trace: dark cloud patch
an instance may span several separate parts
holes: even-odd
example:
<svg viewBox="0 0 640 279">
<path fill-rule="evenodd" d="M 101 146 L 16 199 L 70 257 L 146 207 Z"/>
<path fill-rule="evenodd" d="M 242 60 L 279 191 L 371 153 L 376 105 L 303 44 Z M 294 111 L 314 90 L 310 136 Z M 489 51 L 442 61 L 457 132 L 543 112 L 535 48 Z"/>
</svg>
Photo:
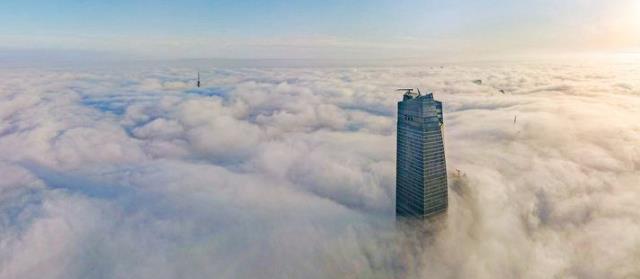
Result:
<svg viewBox="0 0 640 279">
<path fill-rule="evenodd" d="M 103 112 L 112 113 L 117 115 L 121 115 L 125 113 L 128 104 L 124 102 L 111 101 L 99 100 L 85 99 L 82 103 L 83 105 L 88 106 L 94 108 Z"/>
<path fill-rule="evenodd" d="M 227 99 L 229 98 L 228 90 L 226 90 L 223 88 L 204 88 L 202 89 L 191 89 L 185 90 L 185 93 L 194 95 L 199 96 L 211 97 L 214 96 L 220 97 L 226 100 Z"/>
</svg>

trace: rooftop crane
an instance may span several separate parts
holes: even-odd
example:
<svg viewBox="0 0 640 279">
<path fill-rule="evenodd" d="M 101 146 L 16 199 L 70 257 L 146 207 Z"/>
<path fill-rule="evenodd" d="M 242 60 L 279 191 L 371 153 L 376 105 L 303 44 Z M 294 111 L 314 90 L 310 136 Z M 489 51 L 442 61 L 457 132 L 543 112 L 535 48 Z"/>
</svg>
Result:
<svg viewBox="0 0 640 279">
<path fill-rule="evenodd" d="M 413 90 L 415 89 L 409 88 L 399 88 L 401 89 L 396 89 L 396 91 L 402 91 L 406 92 L 403 94 L 408 95 L 413 95 Z M 417 96 L 421 96 L 421 93 L 418 87 L 417 92 Z"/>
</svg>

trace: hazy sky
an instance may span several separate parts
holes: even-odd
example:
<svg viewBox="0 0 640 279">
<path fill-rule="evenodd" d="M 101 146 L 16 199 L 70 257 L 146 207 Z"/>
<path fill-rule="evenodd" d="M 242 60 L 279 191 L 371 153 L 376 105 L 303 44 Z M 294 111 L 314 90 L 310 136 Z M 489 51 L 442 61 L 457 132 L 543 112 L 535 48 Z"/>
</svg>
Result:
<svg viewBox="0 0 640 279">
<path fill-rule="evenodd" d="M 636 51 L 640 31 L 640 3 L 630 0 L 608 1 L 576 0 L 562 1 L 540 0 L 532 1 L 458 0 L 450 1 L 386 0 L 364 1 L 307 1 L 211 1 L 195 0 L 177 1 L 117 0 L 113 1 L 69 0 L 45 1 L 0 1 L 0 48 L 15 50 L 51 49 L 105 51 L 153 57 L 188 58 L 204 57 L 219 58 L 362 58 L 425 57 L 437 55 L 466 55 L 612 51 Z"/>
</svg>

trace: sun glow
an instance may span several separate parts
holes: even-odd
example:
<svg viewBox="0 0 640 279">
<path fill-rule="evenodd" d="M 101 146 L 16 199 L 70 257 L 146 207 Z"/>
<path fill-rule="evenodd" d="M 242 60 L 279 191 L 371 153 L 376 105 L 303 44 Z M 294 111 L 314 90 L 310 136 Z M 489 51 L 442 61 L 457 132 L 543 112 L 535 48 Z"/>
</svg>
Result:
<svg viewBox="0 0 640 279">
<path fill-rule="evenodd" d="M 586 25 L 585 30 L 588 30 L 582 35 L 586 36 L 589 47 L 596 48 L 605 51 L 616 51 L 633 49 L 640 45 L 640 0 L 629 0 L 609 6 L 606 10 L 601 12 L 600 16 L 597 20 L 592 21 L 592 25 Z"/>
<path fill-rule="evenodd" d="M 630 11 L 632 14 L 631 16 L 633 19 L 632 23 L 634 28 L 639 29 L 640 29 L 640 0 L 633 0 L 630 4 L 631 6 Z"/>
<path fill-rule="evenodd" d="M 640 0 L 634 0 L 632 4 L 632 14 L 633 12 L 632 18 L 630 23 L 631 25 L 632 30 L 631 34 L 635 39 L 637 42 L 640 38 Z"/>
</svg>

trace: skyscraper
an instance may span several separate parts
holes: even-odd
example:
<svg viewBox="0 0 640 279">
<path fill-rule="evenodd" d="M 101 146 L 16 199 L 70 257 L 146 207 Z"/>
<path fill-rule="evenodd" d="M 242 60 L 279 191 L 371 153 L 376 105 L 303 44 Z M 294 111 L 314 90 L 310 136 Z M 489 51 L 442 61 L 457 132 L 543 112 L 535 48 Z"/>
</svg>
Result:
<svg viewBox="0 0 640 279">
<path fill-rule="evenodd" d="M 428 217 L 446 211 L 448 204 L 448 197 L 447 176 L 444 149 L 443 134 L 443 120 L 442 103 L 433 99 L 433 94 L 422 95 L 414 92 L 410 89 L 405 89 L 402 101 L 398 102 L 398 110 L 396 182 L 396 215 L 404 217 Z"/>
</svg>

